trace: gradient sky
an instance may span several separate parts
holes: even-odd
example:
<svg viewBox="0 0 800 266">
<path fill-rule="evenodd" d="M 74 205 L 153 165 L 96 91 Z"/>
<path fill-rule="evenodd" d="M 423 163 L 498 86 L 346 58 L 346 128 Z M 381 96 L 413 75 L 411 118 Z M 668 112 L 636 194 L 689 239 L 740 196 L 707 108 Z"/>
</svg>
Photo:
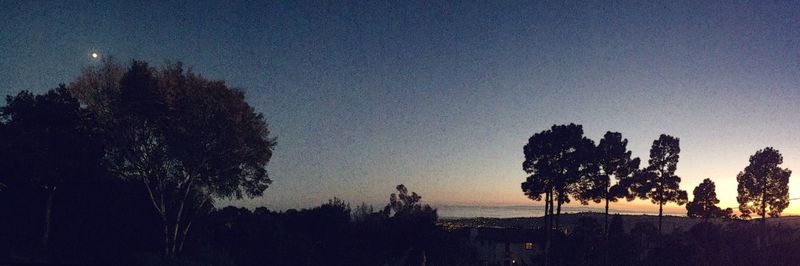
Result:
<svg viewBox="0 0 800 266">
<path fill-rule="evenodd" d="M 263 197 L 237 203 L 246 206 L 267 206 L 274 209 L 311 207 L 336 196 L 354 203 L 384 204 L 396 184 L 402 183 L 423 196 L 422 200 L 439 205 L 533 205 L 518 188 L 524 179 L 522 147 L 530 136 L 555 124 L 582 123 L 586 134 L 597 142 L 607 130 L 622 132 L 635 156 L 646 157 L 652 141 L 662 133 L 680 137 L 682 151 L 677 173 L 684 178 L 681 187 L 689 192 L 706 177 L 715 181 L 722 207 L 736 207 L 736 174 L 747 165 L 750 154 L 769 145 L 784 153 L 784 166 L 800 172 L 800 5 L 792 2 L 730 1 L 716 4 L 683 2 L 656 4 L 603 1 L 576 3 L 505 1 L 458 4 L 439 2 L 374 1 L 364 4 L 334 2 L 242 2 L 36 1 L 0 1 L 0 94 L 14 94 L 23 89 L 39 92 L 73 80 L 83 67 L 95 64 L 90 56 L 91 51 L 120 60 L 143 59 L 158 64 L 168 61 L 183 61 L 197 72 L 246 90 L 247 100 L 265 115 L 279 143 L 268 169 L 274 182 Z M 657 211 L 657 206 L 635 201 L 614 206 Z M 800 197 L 800 175 L 790 178 L 790 197 Z M 792 202 L 786 213 L 800 214 L 800 202 Z"/>
</svg>

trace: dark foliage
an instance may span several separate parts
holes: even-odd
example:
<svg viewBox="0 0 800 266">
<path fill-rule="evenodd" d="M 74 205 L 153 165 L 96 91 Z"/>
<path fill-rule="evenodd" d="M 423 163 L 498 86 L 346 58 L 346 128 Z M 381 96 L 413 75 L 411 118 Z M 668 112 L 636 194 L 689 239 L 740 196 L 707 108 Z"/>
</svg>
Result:
<svg viewBox="0 0 800 266">
<path fill-rule="evenodd" d="M 174 255 L 180 253 L 195 218 L 210 208 L 213 199 L 251 197 L 260 196 L 271 182 L 266 170 L 275 142 L 270 136 L 264 117 L 247 103 L 241 91 L 227 87 L 223 81 L 208 80 L 190 71 L 185 71 L 180 63 L 156 69 L 141 61 L 133 61 L 127 69 L 110 61 L 95 69 L 87 69 L 69 88 L 96 118 L 102 135 L 99 139 L 104 145 L 104 158 L 109 172 L 120 179 L 139 181 L 146 190 L 148 199 L 162 223 L 162 242 L 164 255 Z"/>
<path fill-rule="evenodd" d="M 608 247 L 609 259 L 607 265 L 794 265 L 799 257 L 793 250 L 800 248 L 800 237 L 795 229 L 778 226 L 761 227 L 747 221 L 735 220 L 717 220 L 717 222 L 701 222 L 685 231 L 677 230 L 669 234 L 659 235 L 657 227 L 649 223 L 638 223 L 628 232 L 623 231 L 621 216 L 615 216 L 609 228 L 609 245 L 603 245 L 603 236 L 600 224 L 592 218 L 584 217 L 580 219 L 570 234 L 557 238 L 558 244 L 554 251 L 555 259 L 551 260 L 551 265 L 603 265 L 603 249 Z"/>
<path fill-rule="evenodd" d="M 28 207 L 43 214 L 36 220 L 41 222 L 39 244 L 42 249 L 46 249 L 51 235 L 55 205 L 67 192 L 65 186 L 73 186 L 82 183 L 98 172 L 102 156 L 102 146 L 92 139 L 95 135 L 93 121 L 90 115 L 67 90 L 66 86 L 62 85 L 41 95 L 35 95 L 25 90 L 14 96 L 8 96 L 6 105 L 0 109 L 0 163 L 2 167 L 0 174 L 0 182 L 12 193 L 29 190 L 30 201 L 39 204 Z"/>
<path fill-rule="evenodd" d="M 559 217 L 562 204 L 570 202 L 570 196 L 577 196 L 581 195 L 580 181 L 590 175 L 596 174 L 596 169 L 592 168 L 594 161 L 595 145 L 593 141 L 583 136 L 583 129 L 581 125 L 570 124 L 568 125 L 554 125 L 549 129 L 535 134 L 529 138 L 528 142 L 523 148 L 525 159 L 522 164 L 523 170 L 529 175 L 521 185 L 522 192 L 529 198 L 535 201 L 545 200 L 545 224 L 542 228 L 546 228 L 545 259 L 550 259 L 549 252 L 551 244 L 552 228 L 559 229 Z"/>
<path fill-rule="evenodd" d="M 430 265 L 450 265 L 461 260 L 466 265 L 474 259 L 468 247 L 462 245 L 461 240 L 436 227 L 435 209 L 426 206 L 419 207 L 418 196 L 408 200 L 415 202 L 403 207 L 409 209 L 393 210 L 391 216 L 386 212 L 362 212 L 355 217 L 349 205 L 336 198 L 316 208 L 273 213 L 265 208 L 258 208 L 253 211 L 243 208 L 227 207 L 213 212 L 202 220 L 200 233 L 191 239 L 190 250 L 210 249 L 231 260 L 236 265 L 382 265 L 419 265 L 423 259 Z M 397 186 L 401 196 L 393 195 L 392 200 L 409 196 L 405 187 Z M 395 200 L 389 206 L 399 206 Z"/>
<path fill-rule="evenodd" d="M 184 253 L 165 258 L 159 248 L 161 225 L 146 198 L 146 193 L 139 183 L 110 177 L 100 172 L 81 181 L 63 185 L 53 216 L 59 223 L 54 223 L 50 251 L 45 256 L 38 249 L 38 236 L 41 232 L 41 223 L 30 223 L 41 219 L 42 213 L 39 207 L 43 201 L 43 192 L 32 185 L 7 190 L 0 193 L 2 219 L 0 223 L 0 237 L 6 241 L 0 241 L 0 262 L 50 262 L 83 264 L 90 263 L 121 265 L 383 265 L 418 265 L 424 260 L 429 265 L 469 265 L 477 261 L 471 247 L 465 244 L 461 238 L 437 227 L 435 210 L 416 201 L 409 210 L 389 215 L 382 211 L 362 211 L 357 218 L 347 203 L 335 198 L 315 208 L 274 212 L 262 207 L 253 210 L 231 207 L 214 210 L 197 221 L 195 234 L 189 236 Z"/>
<path fill-rule="evenodd" d="M 686 205 L 687 213 L 687 217 L 700 217 L 704 219 L 715 218 L 729 218 L 733 215 L 731 208 L 722 209 L 715 205 L 719 203 L 716 195 L 714 182 L 707 178 L 703 180 L 703 182 L 696 187 L 693 192 L 693 200 Z"/>
<path fill-rule="evenodd" d="M 0 240 L 0 261 L 10 262 L 37 261 L 45 262 L 118 264 L 133 260 L 143 254 L 154 252 L 153 243 L 159 243 L 158 233 L 159 227 L 155 214 L 147 203 L 143 189 L 140 185 L 99 174 L 88 176 L 79 181 L 60 185 L 52 213 L 53 220 L 49 248 L 44 254 L 38 248 L 42 225 L 42 207 L 46 198 L 44 192 L 33 186 L 13 186 L 0 194 L 0 214 Z"/>
<path fill-rule="evenodd" d="M 681 178 L 675 174 L 679 157 L 680 150 L 679 139 L 668 135 L 662 134 L 658 139 L 654 140 L 650 150 L 650 158 L 647 167 L 636 174 L 634 179 L 633 190 L 636 196 L 642 199 L 650 199 L 653 204 L 659 205 L 659 221 L 658 230 L 661 234 L 663 211 L 663 205 L 669 202 L 673 202 L 682 205 L 688 201 L 687 193 L 679 188 Z"/>
<path fill-rule="evenodd" d="M 789 205 L 788 188 L 788 182 L 792 171 L 778 166 L 783 163 L 783 158 L 779 151 L 768 146 L 767 148 L 760 150 L 750 157 L 748 166 L 741 172 L 737 175 L 738 187 L 738 193 L 737 200 L 740 204 L 739 209 L 743 217 L 749 217 L 751 213 L 762 217 L 762 222 L 765 222 L 766 216 L 779 217 L 782 211 Z"/>
<path fill-rule="evenodd" d="M 592 163 L 589 167 L 590 174 L 584 175 L 580 181 L 577 196 L 578 200 L 585 204 L 591 201 L 598 203 L 605 201 L 605 213 L 604 230 L 607 230 L 608 222 L 609 202 L 615 202 L 621 198 L 627 198 L 629 201 L 634 199 L 634 195 L 631 191 L 633 183 L 633 175 L 639 167 L 640 162 L 640 158 L 631 158 L 632 152 L 627 149 L 628 139 L 623 139 L 621 133 L 608 131 L 600 141 L 593 154 Z"/>
</svg>

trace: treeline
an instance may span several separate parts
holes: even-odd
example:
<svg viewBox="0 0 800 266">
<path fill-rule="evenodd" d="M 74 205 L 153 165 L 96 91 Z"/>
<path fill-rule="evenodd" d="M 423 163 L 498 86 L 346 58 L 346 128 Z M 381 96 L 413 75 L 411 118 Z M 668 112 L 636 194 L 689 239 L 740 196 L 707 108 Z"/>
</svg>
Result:
<svg viewBox="0 0 800 266">
<path fill-rule="evenodd" d="M 470 265 L 477 262 L 474 251 L 465 241 L 437 227 L 437 211 L 421 201 L 421 197 L 401 185 L 390 195 L 387 207 L 376 209 L 365 203 L 352 208 L 349 204 L 335 198 L 326 203 L 314 208 L 276 212 L 260 207 L 254 210 L 232 207 L 211 210 L 196 219 L 195 233 L 189 235 L 183 252 L 167 257 L 160 252 L 161 231 L 158 215 L 152 211 L 139 185 L 128 181 L 98 178 L 90 185 L 65 186 L 52 215 L 52 235 L 46 252 L 41 249 L 39 238 L 42 229 L 41 216 L 42 194 L 34 190 L 8 190 L 0 195 L 0 200 L 4 201 L 1 233 L 0 262 L 19 262 L 95 263 L 113 265 L 389 265 L 447 265 L 451 263 Z"/>
<path fill-rule="evenodd" d="M 263 208 L 257 208 L 253 211 L 242 208 L 228 207 L 212 212 L 203 224 L 194 244 L 217 252 L 211 257 L 224 259 L 237 265 L 450 265 L 471 265 L 477 261 L 471 248 L 462 240 L 436 227 L 436 212 L 428 206 L 419 204 L 419 197 L 412 198 L 412 194 L 404 193 L 405 187 L 398 186 L 397 201 L 391 202 L 382 210 L 375 210 L 370 206 L 362 204 L 352 209 L 347 203 L 334 199 L 318 207 L 300 210 L 288 210 L 284 212 L 273 212 Z"/>
<path fill-rule="evenodd" d="M 546 234 L 545 253 L 549 254 L 553 242 L 552 233 L 559 230 L 559 218 L 562 204 L 575 200 L 585 204 L 605 202 L 605 219 L 602 231 L 609 232 L 608 215 L 609 204 L 623 198 L 629 201 L 636 199 L 648 199 L 659 207 L 658 234 L 662 232 L 663 206 L 668 203 L 687 204 L 687 216 L 694 217 L 713 218 L 717 217 L 734 218 L 733 209 L 719 209 L 714 182 L 707 178 L 694 191 L 693 201 L 689 203 L 686 191 L 680 189 L 681 177 L 676 174 L 680 151 L 680 139 L 663 133 L 653 141 L 646 166 L 640 168 L 641 160 L 632 156 L 627 147 L 628 141 L 618 132 L 607 132 L 598 144 L 583 135 L 582 125 L 571 124 L 567 125 L 553 125 L 550 129 L 534 134 L 523 148 L 525 159 L 522 164 L 523 170 L 529 175 L 521 185 L 522 191 L 532 200 L 545 202 L 545 222 Z M 788 190 L 788 181 L 791 171 L 780 167 L 783 161 L 782 155 L 775 149 L 768 147 L 756 152 L 750 159 L 750 164 L 737 176 L 739 209 L 743 218 L 748 218 L 753 214 L 761 216 L 763 224 L 767 215 L 777 217 L 789 205 Z"/>
</svg>

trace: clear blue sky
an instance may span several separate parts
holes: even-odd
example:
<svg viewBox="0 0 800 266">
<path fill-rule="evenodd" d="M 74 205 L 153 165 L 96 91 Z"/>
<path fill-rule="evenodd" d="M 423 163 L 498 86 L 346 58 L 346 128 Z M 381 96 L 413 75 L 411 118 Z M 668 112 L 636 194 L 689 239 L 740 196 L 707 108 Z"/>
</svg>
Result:
<svg viewBox="0 0 800 266">
<path fill-rule="evenodd" d="M 528 137 L 557 123 L 583 123 L 587 135 L 597 141 L 607 129 L 624 133 L 635 156 L 647 157 L 650 143 L 663 132 L 681 138 L 682 152 L 677 173 L 685 178 L 681 186 L 690 192 L 704 178 L 713 178 L 723 205 L 735 208 L 736 174 L 745 167 L 749 156 L 762 147 L 774 146 L 784 154 L 785 166 L 800 172 L 800 104 L 800 5 L 792 2 L 733 1 L 716 4 L 681 2 L 658 4 L 601 1 L 580 3 L 530 3 L 519 1 L 456 4 L 444 2 L 388 3 L 294 2 L 237 2 L 41 1 L 0 1 L 0 94 L 13 94 L 24 88 L 39 92 L 71 81 L 84 67 L 92 64 L 91 51 L 122 60 L 143 59 L 155 63 L 182 61 L 204 75 L 244 89 L 251 104 L 264 113 L 279 144 L 268 168 L 274 181 L 264 197 L 238 203 L 247 206 L 265 205 L 275 209 L 310 207 L 334 196 L 353 202 L 384 203 L 396 184 L 403 183 L 423 196 L 423 200 L 437 204 L 517 205 L 530 203 L 518 188 L 526 174 L 521 170 L 522 148 Z M 790 196 L 800 197 L 800 177 L 791 177 Z M 793 203 L 787 211 L 800 214 L 800 204 Z"/>
</svg>

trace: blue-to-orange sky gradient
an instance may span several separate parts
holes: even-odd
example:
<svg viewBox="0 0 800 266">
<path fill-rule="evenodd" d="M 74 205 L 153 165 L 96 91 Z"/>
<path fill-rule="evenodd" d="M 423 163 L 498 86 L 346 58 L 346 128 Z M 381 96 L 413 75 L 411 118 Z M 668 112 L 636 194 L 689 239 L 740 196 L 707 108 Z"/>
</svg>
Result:
<svg viewBox="0 0 800 266">
<path fill-rule="evenodd" d="M 83 67 L 96 64 L 89 54 L 112 55 L 121 61 L 143 59 L 158 64 L 167 60 L 184 62 L 199 73 L 246 90 L 248 101 L 266 116 L 278 145 L 268 169 L 274 182 L 263 197 L 236 203 L 280 209 L 310 207 L 335 196 L 354 203 L 384 204 L 396 184 L 403 183 L 435 205 L 532 205 L 519 188 L 526 175 L 521 169 L 522 147 L 530 136 L 555 124 L 582 123 L 586 134 L 597 142 L 607 130 L 622 132 L 635 156 L 646 158 L 651 142 L 664 132 L 682 139 L 678 174 L 684 178 L 681 187 L 690 192 L 704 178 L 715 180 L 722 207 L 736 207 L 736 176 L 756 150 L 772 145 L 784 154 L 784 166 L 796 171 L 790 180 L 790 197 L 800 197 L 800 4 L 795 2 L 729 1 L 714 4 L 677 1 L 673 3 L 631 3 L 627 1 L 581 1 L 577 3 L 505 1 L 454 4 L 448 1 L 344 3 L 338 1 L 220 2 L 103 1 L 0 1 L 0 94 L 14 94 L 25 88 L 38 92 L 71 81 Z M 644 202 L 611 205 L 615 207 L 655 211 L 657 207 Z M 800 201 L 791 203 L 785 214 L 800 214 Z"/>
</svg>

